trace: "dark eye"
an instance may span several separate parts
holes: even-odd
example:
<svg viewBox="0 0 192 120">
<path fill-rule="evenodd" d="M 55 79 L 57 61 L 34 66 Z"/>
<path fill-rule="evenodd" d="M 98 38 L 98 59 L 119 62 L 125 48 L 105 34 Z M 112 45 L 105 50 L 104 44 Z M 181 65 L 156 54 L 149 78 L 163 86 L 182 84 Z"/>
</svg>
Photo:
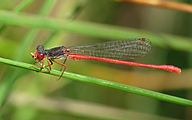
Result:
<svg viewBox="0 0 192 120">
<path fill-rule="evenodd" d="M 43 53 L 44 51 L 44 47 L 41 45 L 40 44 L 37 48 L 37 52 L 39 53 Z"/>
</svg>

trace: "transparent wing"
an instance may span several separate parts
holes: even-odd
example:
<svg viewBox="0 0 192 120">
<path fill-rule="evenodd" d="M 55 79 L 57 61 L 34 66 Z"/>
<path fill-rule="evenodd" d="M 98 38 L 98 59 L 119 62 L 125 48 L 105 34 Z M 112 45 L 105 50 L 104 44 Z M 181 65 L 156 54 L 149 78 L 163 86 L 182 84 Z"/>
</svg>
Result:
<svg viewBox="0 0 192 120">
<path fill-rule="evenodd" d="M 131 39 L 121 40 L 105 42 L 103 43 L 98 43 L 90 45 L 80 46 L 74 46 L 67 48 L 71 51 L 69 52 L 75 54 L 80 54 L 85 55 L 98 57 L 114 59 L 124 60 L 128 60 L 133 59 L 137 57 L 142 57 L 149 53 L 152 47 L 151 44 L 150 40 L 149 40 L 145 38 L 133 38 Z"/>
</svg>

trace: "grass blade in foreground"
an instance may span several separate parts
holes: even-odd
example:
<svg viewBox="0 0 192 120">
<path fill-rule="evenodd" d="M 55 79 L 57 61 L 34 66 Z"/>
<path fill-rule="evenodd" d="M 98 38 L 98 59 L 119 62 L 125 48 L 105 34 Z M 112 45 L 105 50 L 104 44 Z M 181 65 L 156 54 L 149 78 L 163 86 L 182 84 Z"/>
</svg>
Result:
<svg viewBox="0 0 192 120">
<path fill-rule="evenodd" d="M 174 103 L 188 106 L 192 106 L 192 101 L 190 100 L 185 99 L 173 96 L 160 93 L 148 90 L 143 89 L 130 86 L 117 83 L 108 81 L 106 80 L 99 79 L 90 77 L 77 74 L 66 72 L 65 72 L 63 76 L 64 77 L 80 81 L 94 84 L 107 87 L 109 88 L 113 88 L 119 90 L 136 94 L 140 95 L 157 99 Z M 29 64 L 20 62 L 12 60 L 1 58 L 0 59 L 0 63 L 1 63 L 5 64 L 22 68 L 35 71 L 40 71 L 40 68 L 38 68 L 30 67 L 33 65 Z M 48 74 L 54 75 L 56 76 L 60 76 L 62 72 L 57 70 L 52 69 Z M 2 94 L 3 96 L 3 92 L 0 87 L 0 99 Z M 44 70 L 48 70 L 45 68 L 41 69 Z M 38 74 L 40 74 L 39 72 Z"/>
</svg>

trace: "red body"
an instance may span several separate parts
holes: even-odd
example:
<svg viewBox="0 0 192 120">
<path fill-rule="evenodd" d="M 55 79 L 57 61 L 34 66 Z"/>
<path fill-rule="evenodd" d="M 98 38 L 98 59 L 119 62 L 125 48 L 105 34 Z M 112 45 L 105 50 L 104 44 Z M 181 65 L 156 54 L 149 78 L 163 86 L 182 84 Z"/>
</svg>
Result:
<svg viewBox="0 0 192 120">
<path fill-rule="evenodd" d="M 88 56 L 77 54 L 70 54 L 68 57 L 68 58 L 78 60 L 84 59 L 98 61 L 108 62 L 118 64 L 122 64 L 132 66 L 143 67 L 153 69 L 158 69 L 168 71 L 175 73 L 180 74 L 181 70 L 177 67 L 170 65 L 159 65 L 145 64 L 133 62 L 127 61 L 118 60 L 114 59 L 102 58 L 90 56 Z"/>
</svg>

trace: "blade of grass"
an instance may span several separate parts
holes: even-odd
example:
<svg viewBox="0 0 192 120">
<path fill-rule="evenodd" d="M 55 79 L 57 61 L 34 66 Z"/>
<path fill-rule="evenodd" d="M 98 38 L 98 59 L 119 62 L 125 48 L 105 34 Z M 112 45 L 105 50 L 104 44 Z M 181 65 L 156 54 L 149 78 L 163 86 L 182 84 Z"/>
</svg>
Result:
<svg viewBox="0 0 192 120">
<path fill-rule="evenodd" d="M 20 12 L 33 2 L 35 0 L 25 0 L 21 2 L 13 11 L 13 12 L 18 13 Z"/>
<path fill-rule="evenodd" d="M 0 96 L 1 100 L 0 98 L 0 108 L 1 110 L 4 101 L 9 93 L 9 92 L 11 89 L 12 85 L 18 77 L 22 72 L 22 71 L 15 70 L 14 68 L 10 68 L 5 77 L 0 86 L 0 93 L 3 93 Z M 30 30 L 19 47 L 16 52 L 17 53 L 14 59 L 17 60 L 22 60 L 23 58 L 23 54 L 25 54 L 26 50 L 31 44 L 33 42 L 34 38 L 38 32 L 38 29 L 33 29 L 31 30 Z M 43 6 L 40 12 L 41 17 L 42 16 L 45 16 L 48 12 L 46 14 L 46 11 L 49 11 L 51 7 L 55 1 L 51 0 L 46 0 L 46 1 Z"/>
<path fill-rule="evenodd" d="M 6 11 L 4 11 L 0 10 L 0 22 L 2 23 L 27 27 L 38 28 L 42 28 L 56 30 L 60 31 L 64 30 L 70 32 L 76 33 L 93 36 L 106 38 L 115 39 L 122 39 L 133 38 L 144 37 L 150 39 L 154 45 L 165 48 L 168 47 L 178 50 L 190 52 L 192 52 L 192 42 L 190 38 L 187 38 L 178 36 L 174 36 L 166 34 L 161 33 L 157 34 L 143 30 L 139 30 L 128 28 L 119 27 L 115 26 L 99 24 L 86 22 L 78 21 L 65 21 L 62 19 L 57 19 L 42 17 L 26 14 L 17 14 Z"/>
<path fill-rule="evenodd" d="M 157 99 L 174 103 L 188 106 L 192 106 L 192 101 L 190 100 L 185 99 L 169 95 L 152 91 L 143 89 L 130 86 L 117 83 L 109 81 L 96 78 L 86 76 L 73 73 L 65 72 L 63 76 L 63 77 L 72 79 L 84 82 L 90 83 L 115 89 L 131 93 L 140 95 Z M 34 71 L 38 71 L 42 70 L 43 71 L 48 69 L 46 68 L 42 68 L 44 69 L 34 67 L 30 67 L 33 65 L 25 63 L 12 60 L 1 58 L 0 59 L 0 63 L 1 63 L 13 66 L 18 67 L 29 70 Z M 48 74 L 58 76 L 60 76 L 62 72 L 63 71 L 54 70 L 54 69 L 49 72 L 45 73 Z M 0 93 L 0 99 L 2 95 L 3 94 L 5 93 Z M 1 89 L 0 91 L 2 92 Z M 39 72 L 38 74 L 40 74 Z"/>
<path fill-rule="evenodd" d="M 19 4 L 13 11 L 13 12 L 18 13 L 22 11 L 24 9 L 31 3 L 35 0 L 23 0 L 25 1 L 21 1 L 23 2 Z M 6 24 L 2 24 L 0 28 L 0 33 L 6 28 Z"/>
</svg>

